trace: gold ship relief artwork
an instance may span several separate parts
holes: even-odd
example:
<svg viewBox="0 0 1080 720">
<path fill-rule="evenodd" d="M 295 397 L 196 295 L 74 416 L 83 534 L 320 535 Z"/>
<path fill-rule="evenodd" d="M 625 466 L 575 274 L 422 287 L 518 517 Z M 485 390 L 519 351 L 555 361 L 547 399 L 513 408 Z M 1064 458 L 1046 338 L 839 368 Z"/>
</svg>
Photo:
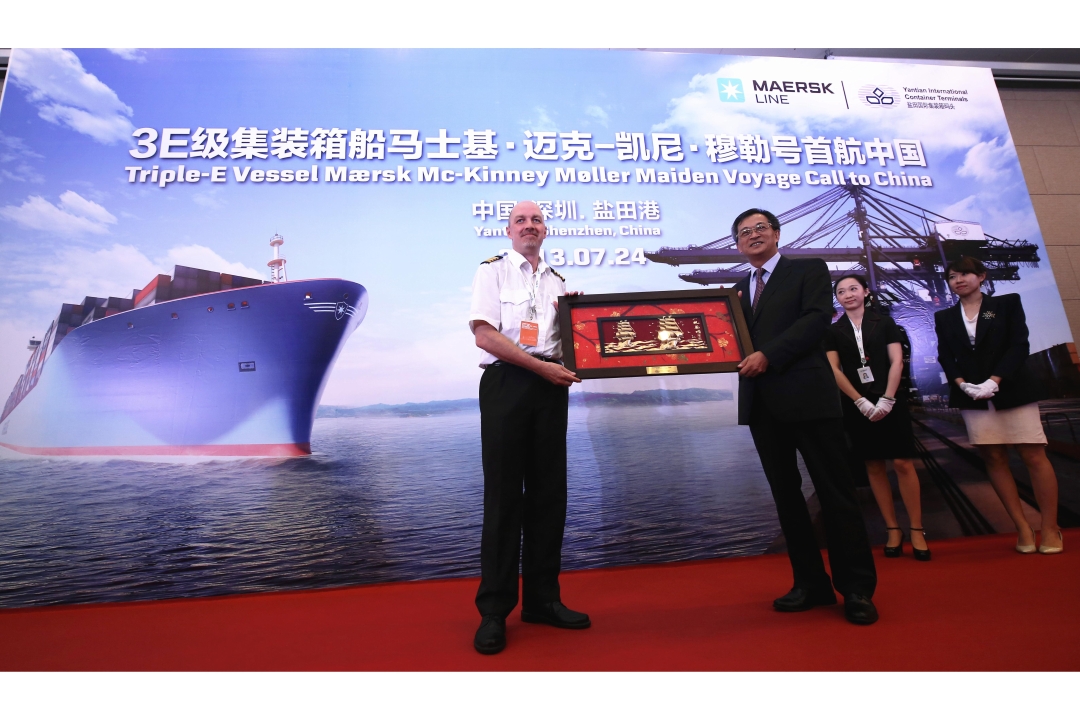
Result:
<svg viewBox="0 0 1080 720">
<path fill-rule="evenodd" d="M 694 352 L 710 352 L 711 345 L 704 329 L 704 318 L 701 314 L 669 315 L 664 316 L 599 319 L 603 341 L 601 353 L 606 356 Z"/>
</svg>

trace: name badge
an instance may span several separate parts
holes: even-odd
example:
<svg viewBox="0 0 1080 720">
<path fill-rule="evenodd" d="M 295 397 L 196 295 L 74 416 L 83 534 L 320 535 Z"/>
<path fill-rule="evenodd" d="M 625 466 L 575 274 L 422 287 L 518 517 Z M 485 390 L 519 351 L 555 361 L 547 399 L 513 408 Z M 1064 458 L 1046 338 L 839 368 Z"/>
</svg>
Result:
<svg viewBox="0 0 1080 720">
<path fill-rule="evenodd" d="M 534 347 L 538 345 L 539 323 L 522 320 L 520 328 L 519 341 L 522 345 Z"/>
<path fill-rule="evenodd" d="M 873 382 L 874 378 L 871 370 L 869 367 L 863 366 L 857 370 L 861 383 L 866 384 Z"/>
</svg>

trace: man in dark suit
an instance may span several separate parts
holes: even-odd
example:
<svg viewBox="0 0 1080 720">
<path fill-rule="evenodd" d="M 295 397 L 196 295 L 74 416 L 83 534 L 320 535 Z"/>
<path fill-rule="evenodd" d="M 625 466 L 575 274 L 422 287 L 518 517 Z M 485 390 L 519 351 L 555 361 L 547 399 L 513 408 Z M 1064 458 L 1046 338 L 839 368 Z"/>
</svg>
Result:
<svg viewBox="0 0 1080 720">
<path fill-rule="evenodd" d="M 755 270 L 736 285 L 755 349 L 739 366 L 739 424 L 748 424 L 772 491 L 794 574 L 794 589 L 772 603 L 777 611 L 794 612 L 837 603 L 832 586 L 845 598 L 845 618 L 856 624 L 872 624 L 879 616 L 871 600 L 876 584 L 876 570 L 849 466 L 838 388 L 821 343 L 833 311 L 829 269 L 821 259 L 789 259 L 779 255 L 780 222 L 772 213 L 754 207 L 740 214 L 731 227 L 737 246 Z M 796 449 L 802 456 L 821 504 L 833 582 L 825 570 L 801 487 L 802 479 L 797 466 Z"/>
</svg>

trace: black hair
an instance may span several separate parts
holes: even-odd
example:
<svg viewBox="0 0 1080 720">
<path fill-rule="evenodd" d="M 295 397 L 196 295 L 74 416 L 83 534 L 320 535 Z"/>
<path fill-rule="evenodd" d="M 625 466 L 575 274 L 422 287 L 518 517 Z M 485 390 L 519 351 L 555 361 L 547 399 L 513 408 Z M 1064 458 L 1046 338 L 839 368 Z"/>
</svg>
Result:
<svg viewBox="0 0 1080 720">
<path fill-rule="evenodd" d="M 867 280 L 863 275 L 855 273 L 848 273 L 843 275 L 835 281 L 833 288 L 835 297 L 835 295 L 840 282 L 847 279 L 854 279 L 869 293 L 870 291 Z"/>
<path fill-rule="evenodd" d="M 852 280 L 861 285 L 866 292 L 866 299 L 863 303 L 867 308 L 874 307 L 876 299 L 870 288 L 869 283 L 866 282 L 866 277 L 855 272 L 849 272 L 839 276 L 833 284 L 833 297 L 836 298 L 836 290 L 844 280 Z"/>
<path fill-rule="evenodd" d="M 758 214 L 765 216 L 769 224 L 773 230 L 779 232 L 781 227 L 778 218 L 772 213 L 767 210 L 756 208 L 751 208 L 739 214 L 734 221 L 731 229 L 732 237 L 737 240 L 738 227 L 741 222 L 751 215 Z"/>
<path fill-rule="evenodd" d="M 987 269 L 981 261 L 975 258 L 967 256 L 961 256 L 951 262 L 945 267 L 944 276 L 947 282 L 950 272 L 956 272 L 961 274 L 965 274 L 969 273 L 977 275 L 983 275 L 987 274 Z"/>
</svg>

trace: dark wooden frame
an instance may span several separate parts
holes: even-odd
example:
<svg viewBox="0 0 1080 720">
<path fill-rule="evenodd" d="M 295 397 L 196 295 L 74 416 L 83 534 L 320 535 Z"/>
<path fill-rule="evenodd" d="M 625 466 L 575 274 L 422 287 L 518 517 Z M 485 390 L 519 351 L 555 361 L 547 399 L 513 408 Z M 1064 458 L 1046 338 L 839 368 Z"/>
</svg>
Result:
<svg viewBox="0 0 1080 720">
<path fill-rule="evenodd" d="M 691 290 L 560 296 L 559 301 L 560 330 L 564 364 L 582 379 L 595 379 L 613 377 L 634 377 L 670 374 L 662 372 L 649 372 L 649 366 L 631 367 L 577 369 L 570 309 L 577 307 L 618 306 L 661 302 L 667 304 L 673 301 L 713 301 L 723 299 L 728 300 L 734 327 L 743 359 L 754 352 L 748 328 L 737 291 L 731 288 L 707 288 L 699 290 Z M 739 361 L 727 362 L 666 365 L 677 369 L 672 374 L 695 374 L 729 372 L 736 372 Z"/>
</svg>

